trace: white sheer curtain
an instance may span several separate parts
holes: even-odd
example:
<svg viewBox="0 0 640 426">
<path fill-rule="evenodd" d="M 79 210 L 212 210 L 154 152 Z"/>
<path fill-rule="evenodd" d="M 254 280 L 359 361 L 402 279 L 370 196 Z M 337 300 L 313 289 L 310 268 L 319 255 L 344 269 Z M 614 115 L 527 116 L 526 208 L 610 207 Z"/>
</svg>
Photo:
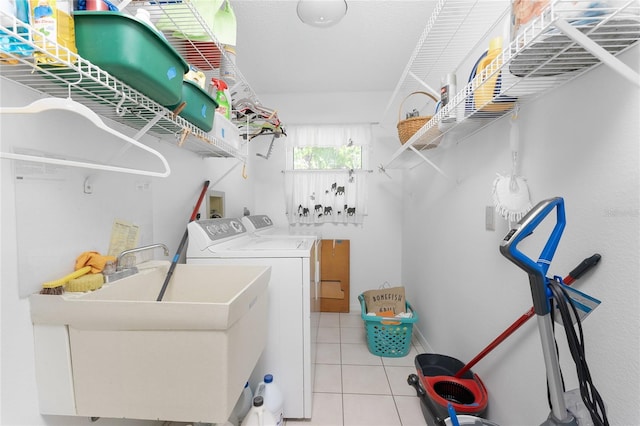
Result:
<svg viewBox="0 0 640 426">
<path fill-rule="evenodd" d="M 361 224 L 366 215 L 367 177 L 368 154 L 371 141 L 371 125 L 319 125 L 317 126 L 290 126 L 287 130 L 287 170 L 285 170 L 285 192 L 288 221 L 293 224 L 344 223 Z M 293 152 L 296 147 L 308 146 L 325 147 L 339 147 L 345 145 L 353 145 L 362 147 L 362 169 L 350 170 L 343 169 L 335 170 L 293 170 Z"/>
</svg>

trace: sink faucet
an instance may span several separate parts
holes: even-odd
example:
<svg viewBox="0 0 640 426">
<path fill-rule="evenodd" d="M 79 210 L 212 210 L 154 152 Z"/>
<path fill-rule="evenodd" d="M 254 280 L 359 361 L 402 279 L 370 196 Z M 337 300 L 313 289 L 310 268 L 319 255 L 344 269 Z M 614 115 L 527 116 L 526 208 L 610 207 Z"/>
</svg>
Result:
<svg viewBox="0 0 640 426">
<path fill-rule="evenodd" d="M 136 253 L 157 248 L 163 248 L 165 257 L 169 255 L 169 251 L 167 245 L 160 243 L 158 244 L 154 244 L 135 248 L 122 251 L 117 257 L 117 271 L 120 271 L 124 269 L 122 264 L 122 260 L 125 256 Z"/>
</svg>

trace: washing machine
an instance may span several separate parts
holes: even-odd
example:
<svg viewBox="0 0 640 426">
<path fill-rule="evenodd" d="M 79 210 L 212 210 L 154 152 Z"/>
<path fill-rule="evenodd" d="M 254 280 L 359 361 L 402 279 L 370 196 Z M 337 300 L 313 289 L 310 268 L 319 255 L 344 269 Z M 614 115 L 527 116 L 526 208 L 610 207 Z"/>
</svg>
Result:
<svg viewBox="0 0 640 426">
<path fill-rule="evenodd" d="M 311 419 L 312 409 L 313 383 L 315 374 L 314 359 L 316 338 L 312 332 L 312 316 L 317 316 L 319 304 L 316 276 L 315 251 L 315 238 L 301 237 L 256 235 L 248 232 L 241 219 L 221 218 L 195 221 L 188 224 L 188 235 L 187 263 L 200 264 L 271 265 L 271 278 L 268 292 L 269 300 L 267 345 L 250 379 L 250 383 L 255 386 L 267 374 L 273 374 L 274 381 L 283 393 L 285 418 Z"/>
<path fill-rule="evenodd" d="M 310 238 L 314 240 L 315 248 L 316 282 L 321 283 L 320 270 L 320 261 L 322 236 L 320 232 L 314 232 L 304 228 L 296 228 L 290 227 L 286 228 L 276 227 L 270 217 L 266 215 L 248 215 L 241 218 L 243 224 L 249 233 L 257 236 L 301 238 Z"/>
</svg>

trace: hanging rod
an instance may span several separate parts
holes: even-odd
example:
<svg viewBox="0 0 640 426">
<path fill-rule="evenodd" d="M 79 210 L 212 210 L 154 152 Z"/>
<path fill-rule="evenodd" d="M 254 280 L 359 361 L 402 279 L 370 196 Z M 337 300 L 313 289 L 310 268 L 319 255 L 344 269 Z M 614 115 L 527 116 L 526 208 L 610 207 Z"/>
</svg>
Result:
<svg viewBox="0 0 640 426">
<path fill-rule="evenodd" d="M 0 114 L 30 114 L 39 113 L 50 110 L 62 110 L 75 113 L 86 118 L 98 128 L 126 142 L 152 154 L 163 162 L 164 172 L 157 172 L 103 164 L 54 158 L 34 155 L 0 152 L 0 158 L 70 166 L 75 167 L 117 172 L 154 177 L 167 177 L 170 173 L 170 167 L 166 159 L 157 151 L 141 143 L 136 140 L 117 131 L 106 125 L 97 114 L 84 105 L 69 98 L 56 98 L 52 97 L 37 100 L 28 105 L 21 107 L 0 107 Z"/>
<path fill-rule="evenodd" d="M 350 174 L 359 173 L 371 173 L 374 171 L 370 169 L 364 170 L 366 169 L 332 169 L 328 170 L 322 169 L 305 169 L 303 170 L 281 170 L 281 173 L 339 173 L 341 172 Z"/>
</svg>

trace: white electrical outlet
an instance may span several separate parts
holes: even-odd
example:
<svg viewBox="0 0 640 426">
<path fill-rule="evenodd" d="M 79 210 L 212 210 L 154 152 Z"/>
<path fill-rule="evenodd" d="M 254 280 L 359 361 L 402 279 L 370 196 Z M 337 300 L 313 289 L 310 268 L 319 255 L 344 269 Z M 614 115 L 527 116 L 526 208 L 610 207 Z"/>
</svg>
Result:
<svg viewBox="0 0 640 426">
<path fill-rule="evenodd" d="M 148 182 L 136 182 L 135 186 L 138 191 L 148 191 L 150 188 L 150 186 Z"/>
<path fill-rule="evenodd" d="M 495 208 L 492 206 L 486 206 L 485 209 L 485 229 L 488 231 L 495 231 Z"/>
</svg>

